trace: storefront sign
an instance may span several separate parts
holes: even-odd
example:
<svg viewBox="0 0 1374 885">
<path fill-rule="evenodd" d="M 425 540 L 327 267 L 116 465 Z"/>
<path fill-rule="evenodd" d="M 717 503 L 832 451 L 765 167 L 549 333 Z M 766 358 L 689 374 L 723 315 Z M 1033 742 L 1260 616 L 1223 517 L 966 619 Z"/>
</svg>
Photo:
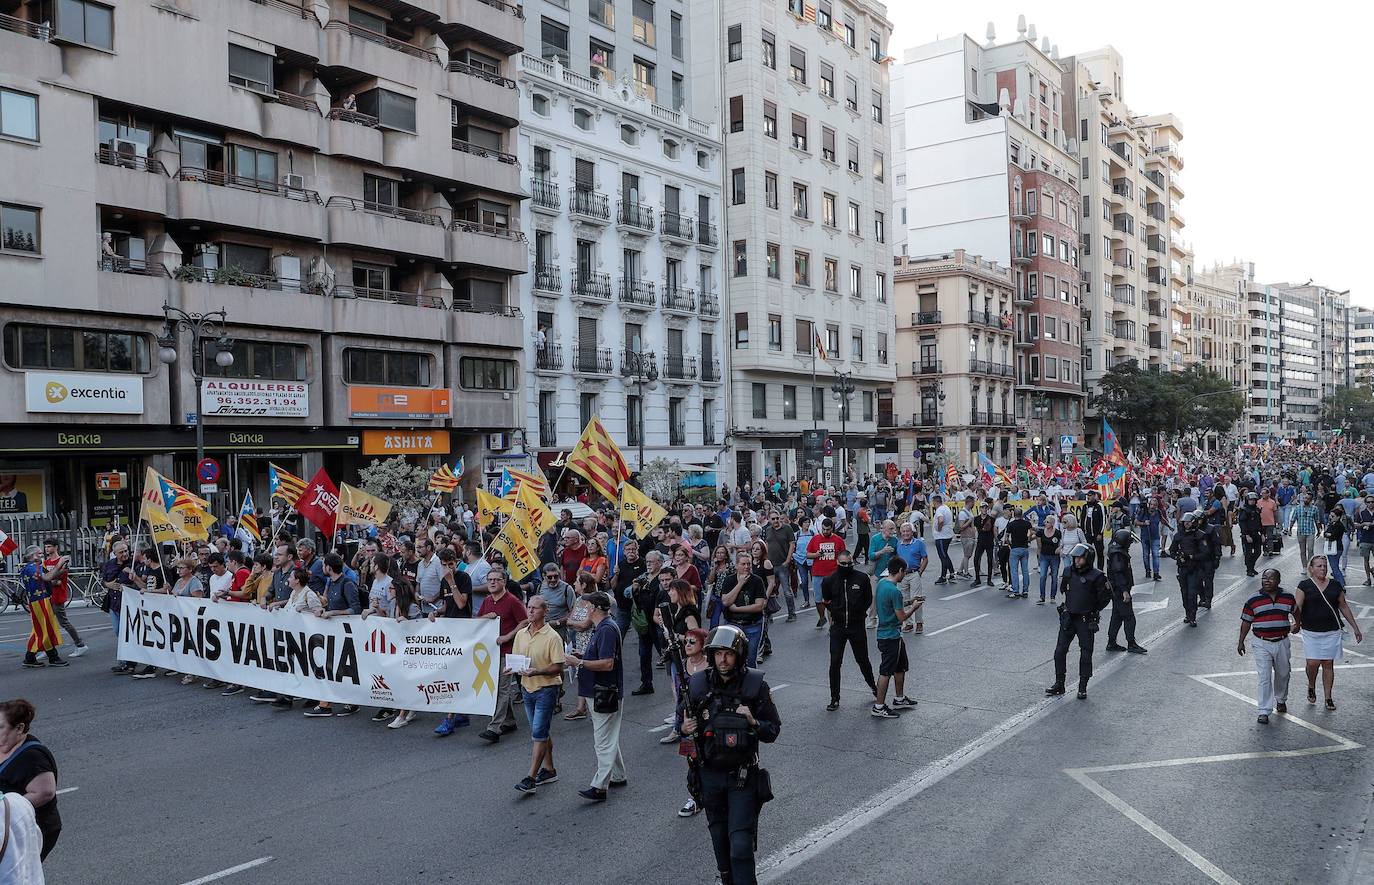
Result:
<svg viewBox="0 0 1374 885">
<path fill-rule="evenodd" d="M 202 382 L 203 413 L 208 416 L 221 415 L 270 417 L 309 417 L 309 385 L 302 382 L 263 381 L 246 379 L 206 378 Z"/>
<path fill-rule="evenodd" d="M 0 453 L 34 453 L 44 455 L 68 452 L 96 451 L 104 453 L 119 451 L 142 453 L 157 452 L 196 451 L 196 435 L 186 430 L 146 429 L 101 426 L 97 431 L 82 427 L 45 427 L 37 424 L 28 426 L 6 425 L 0 436 Z M 357 450 L 360 435 L 355 430 L 326 428 L 314 431 L 295 428 L 275 428 L 259 430 L 231 430 L 215 426 L 205 428 L 205 446 L 208 451 L 222 452 L 229 451 L 283 452 L 290 451 Z"/>
<path fill-rule="evenodd" d="M 27 411 L 33 413 L 109 414 L 143 414 L 143 377 L 135 375 L 33 371 L 25 373 Z"/>
<path fill-rule="evenodd" d="M 448 431 L 413 431 L 365 430 L 363 434 L 362 451 L 364 455 L 426 455 L 430 454 L 445 455 L 450 453 L 450 437 Z"/>
<path fill-rule="evenodd" d="M 407 388 L 353 386 L 348 388 L 350 416 L 354 418 L 376 418 L 422 420 L 430 420 L 449 417 L 451 410 L 451 390 L 445 389 Z"/>
</svg>

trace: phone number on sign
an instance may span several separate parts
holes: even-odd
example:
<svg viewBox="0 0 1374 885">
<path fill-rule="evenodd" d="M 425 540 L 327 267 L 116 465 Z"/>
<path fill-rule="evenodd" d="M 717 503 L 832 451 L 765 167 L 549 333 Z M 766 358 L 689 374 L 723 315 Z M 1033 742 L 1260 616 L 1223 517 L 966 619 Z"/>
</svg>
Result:
<svg viewBox="0 0 1374 885">
<path fill-rule="evenodd" d="M 304 416 L 308 414 L 308 406 L 304 397 L 270 397 L 247 395 L 236 396 L 216 395 L 210 398 L 206 404 L 206 412 L 210 414 L 231 415 L 267 415 L 271 414 L 295 416 Z"/>
</svg>

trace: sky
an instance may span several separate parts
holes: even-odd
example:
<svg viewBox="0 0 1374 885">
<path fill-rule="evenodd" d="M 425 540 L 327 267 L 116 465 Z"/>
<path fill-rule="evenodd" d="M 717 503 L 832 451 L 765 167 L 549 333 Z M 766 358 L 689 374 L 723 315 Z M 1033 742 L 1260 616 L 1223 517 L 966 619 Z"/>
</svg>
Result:
<svg viewBox="0 0 1374 885">
<path fill-rule="evenodd" d="M 1125 59 L 1125 98 L 1134 115 L 1173 112 L 1182 122 L 1184 240 L 1194 249 L 1197 267 L 1239 259 L 1254 262 L 1260 282 L 1316 283 L 1338 291 L 1350 289 L 1353 302 L 1374 308 L 1374 289 L 1362 277 L 1374 204 L 1368 164 L 1369 89 L 1359 62 L 1362 40 L 1374 30 L 1374 4 L 1319 1 L 1298 4 L 1217 0 L 1136 4 L 1032 3 L 989 0 L 972 5 L 886 0 L 894 30 L 888 51 L 901 62 L 905 49 L 964 32 L 983 45 L 988 21 L 995 23 L 997 43 L 1015 41 L 1020 13 L 1059 49 L 1061 58 L 1110 43 Z"/>
</svg>

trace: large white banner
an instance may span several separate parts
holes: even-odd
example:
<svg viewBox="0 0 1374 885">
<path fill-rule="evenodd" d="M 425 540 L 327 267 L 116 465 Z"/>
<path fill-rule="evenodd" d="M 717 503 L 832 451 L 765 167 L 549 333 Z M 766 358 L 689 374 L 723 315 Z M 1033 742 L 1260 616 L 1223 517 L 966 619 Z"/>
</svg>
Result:
<svg viewBox="0 0 1374 885">
<path fill-rule="evenodd" d="M 496 619 L 451 619 L 400 621 L 378 617 L 347 616 L 329 619 L 281 610 L 267 611 L 250 604 L 126 591 L 122 598 L 118 658 L 312 700 L 414 710 L 492 715 L 500 671 L 499 627 Z"/>
<path fill-rule="evenodd" d="M 205 378 L 202 382 L 202 401 L 204 415 L 219 415 L 283 417 L 309 417 L 309 385 L 303 382 L 263 381 L 249 379 Z"/>
</svg>

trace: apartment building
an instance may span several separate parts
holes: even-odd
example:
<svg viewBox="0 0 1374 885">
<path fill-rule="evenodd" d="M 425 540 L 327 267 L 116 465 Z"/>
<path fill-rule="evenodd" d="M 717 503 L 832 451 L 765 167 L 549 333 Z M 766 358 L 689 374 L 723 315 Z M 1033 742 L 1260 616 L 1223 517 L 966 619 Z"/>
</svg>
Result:
<svg viewBox="0 0 1374 885">
<path fill-rule="evenodd" d="M 1073 97 L 1065 93 L 1061 65 L 1047 39 L 1037 47 L 1035 30 L 1021 22 L 1016 40 L 998 46 L 991 28 L 986 46 L 963 34 L 908 50 L 893 93 L 901 97 L 897 139 L 902 146 L 895 167 L 896 210 L 904 223 L 899 253 L 909 257 L 908 270 L 929 284 L 935 283 L 952 254 L 976 255 L 1010 275 L 1012 298 L 1004 305 L 997 296 L 975 304 L 923 309 L 939 300 L 923 291 L 912 310 L 898 310 L 899 330 L 909 321 L 923 340 L 939 343 L 922 358 L 899 361 L 899 373 L 930 382 L 959 373 L 958 388 L 967 384 L 979 406 L 953 409 L 943 423 L 966 457 L 970 441 L 1002 463 L 1021 460 L 1035 449 L 1034 436 L 1054 439 L 1054 446 L 1042 445 L 1040 455 L 1058 456 L 1062 439 L 1072 448 L 1081 444 L 1085 400 L 1081 359 L 1083 333 L 1079 177 Z M 943 367 L 938 374 L 921 369 L 936 364 Z M 968 424 L 996 419 L 1008 424 Z"/>
<path fill-rule="evenodd" d="M 1314 299 L 1318 305 L 1319 367 L 1320 395 L 1324 399 L 1341 389 L 1351 387 L 1355 382 L 1351 350 L 1353 335 L 1349 290 L 1339 291 L 1309 282 L 1292 288 L 1294 294 Z"/>
<path fill-rule="evenodd" d="M 493 470 L 524 418 L 520 407 L 523 331 L 513 282 L 528 270 L 528 246 L 518 226 L 525 185 L 513 149 L 519 106 L 513 59 L 525 37 L 521 10 L 500 0 L 219 0 L 3 0 L 0 4 L 0 317 L 0 397 L 14 405 L 1 419 L 0 472 L 30 477 L 29 510 L 77 510 L 86 520 L 134 513 L 128 491 L 97 491 L 95 473 L 123 470 L 135 478 L 146 464 L 192 486 L 196 422 L 203 422 L 208 453 L 223 464 L 215 512 L 234 512 L 245 489 L 267 503 L 267 459 L 308 477 L 322 466 L 346 481 L 375 455 L 465 456 L 470 477 Z M 225 313 L 196 354 L 191 332 L 167 323 L 164 310 Z"/>
<path fill-rule="evenodd" d="M 518 151 L 530 191 L 522 224 L 532 239 L 533 272 L 522 279 L 521 296 L 531 368 L 525 386 L 529 441 L 543 467 L 554 469 L 594 413 L 623 447 L 632 468 L 660 456 L 715 470 L 726 425 L 721 333 L 720 227 L 722 150 L 717 119 L 699 120 L 689 116 L 691 94 L 703 90 L 716 102 L 720 73 L 689 76 L 691 8 L 664 0 L 595 0 L 586 8 L 550 0 L 524 4 L 526 51 L 521 60 L 522 126 Z"/>
<path fill-rule="evenodd" d="M 886 444 L 876 438 L 880 395 L 890 392 L 896 374 L 890 352 L 893 324 L 888 67 L 887 45 L 891 30 L 884 5 L 868 0 L 770 0 L 765 3 L 717 0 L 709 6 L 716 17 L 694 20 L 693 71 L 724 70 L 723 90 L 715 97 L 698 90 L 692 97 L 700 116 L 718 115 L 725 122 L 726 232 L 724 239 L 729 335 L 731 453 L 735 483 L 814 474 L 823 464 L 819 449 L 802 450 L 803 431 L 818 430 L 832 441 L 836 469 L 842 461 L 861 473 L 873 469 Z"/>
<path fill-rule="evenodd" d="M 1252 442 L 1317 439 L 1320 417 L 1322 357 L 1319 327 L 1320 305 L 1317 299 L 1282 286 L 1257 283 L 1249 273 L 1246 279 L 1246 303 L 1249 320 L 1250 392 L 1248 431 Z"/>
<path fill-rule="evenodd" d="M 1352 385 L 1370 386 L 1374 381 L 1374 310 L 1359 306 L 1352 306 L 1350 312 L 1351 336 L 1351 355 Z"/>
<path fill-rule="evenodd" d="M 1206 268 L 1195 268 L 1193 255 L 1189 252 L 1184 259 L 1184 270 L 1190 282 L 1185 291 L 1183 307 L 1188 315 L 1188 322 L 1184 325 L 1182 350 L 1185 366 L 1200 365 L 1229 381 L 1234 388 L 1250 394 L 1249 321 L 1246 309 L 1247 280 L 1253 279 L 1253 265 L 1248 263 L 1215 264 Z M 1243 415 L 1231 432 L 1239 439 L 1249 439 L 1248 412 Z"/>
</svg>

